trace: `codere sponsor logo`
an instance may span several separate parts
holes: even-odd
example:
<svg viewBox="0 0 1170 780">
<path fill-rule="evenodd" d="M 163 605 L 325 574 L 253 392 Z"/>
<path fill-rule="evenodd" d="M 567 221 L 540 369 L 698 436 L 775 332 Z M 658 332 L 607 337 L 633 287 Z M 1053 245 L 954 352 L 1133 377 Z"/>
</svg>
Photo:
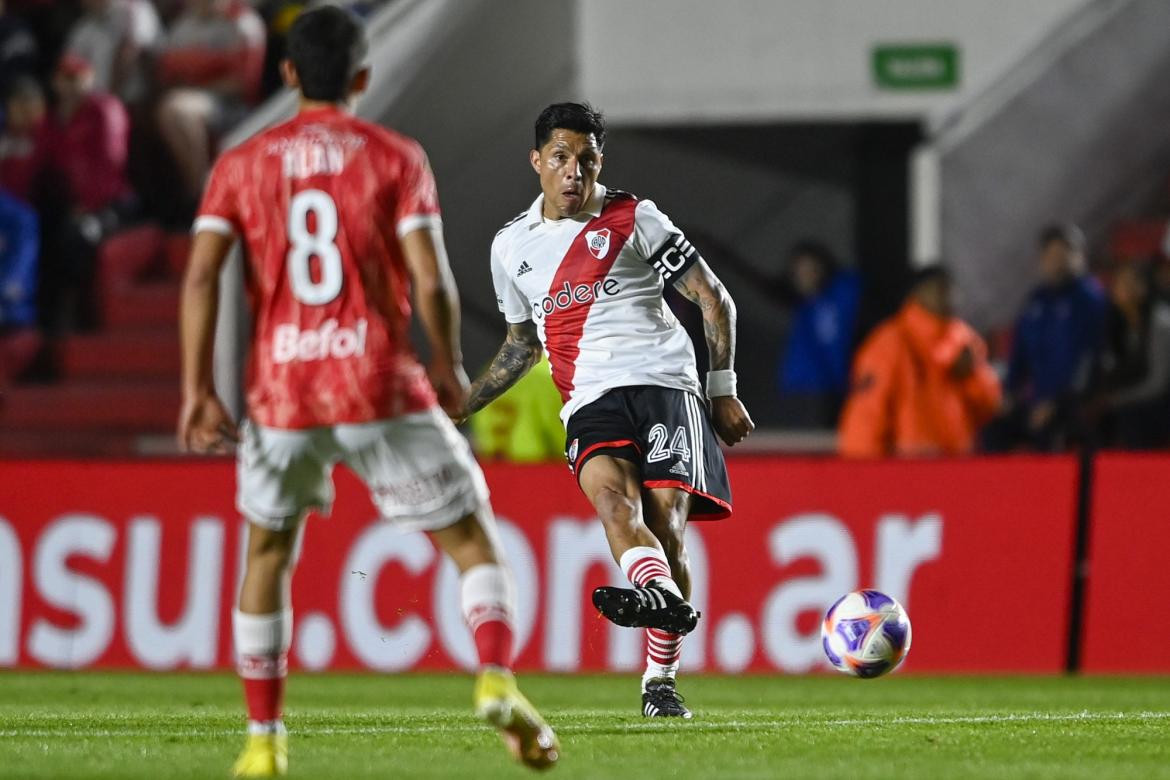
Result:
<svg viewBox="0 0 1170 780">
<path fill-rule="evenodd" d="M 556 312 L 566 310 L 576 305 L 590 304 L 604 296 L 613 296 L 622 291 L 618 282 L 613 279 L 606 279 L 587 284 L 581 284 L 573 285 L 567 280 L 560 289 L 543 297 L 532 304 L 534 318 L 539 321 Z"/>
<path fill-rule="evenodd" d="M 330 318 L 315 329 L 301 330 L 296 324 L 282 324 L 275 327 L 272 344 L 273 360 L 277 365 L 297 361 L 306 362 L 330 359 L 340 359 L 365 355 L 368 324 L 365 318 L 359 319 L 352 328 L 339 327 L 336 319 Z"/>
</svg>

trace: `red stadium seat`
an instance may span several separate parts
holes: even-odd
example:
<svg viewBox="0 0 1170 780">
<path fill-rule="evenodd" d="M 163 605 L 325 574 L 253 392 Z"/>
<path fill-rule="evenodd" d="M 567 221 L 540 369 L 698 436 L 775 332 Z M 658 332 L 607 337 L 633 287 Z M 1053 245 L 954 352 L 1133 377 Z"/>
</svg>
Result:
<svg viewBox="0 0 1170 780">
<path fill-rule="evenodd" d="M 104 241 L 99 249 L 98 262 L 98 279 L 103 294 L 111 290 L 127 287 L 144 274 L 156 266 L 162 255 L 166 235 L 162 229 L 156 226 L 138 226 L 119 232 Z"/>
<path fill-rule="evenodd" d="M 1148 220 L 1132 220 L 1120 222 L 1114 227 L 1109 244 L 1111 259 L 1122 261 L 1129 260 L 1144 260 L 1161 253 L 1168 222 L 1164 219 Z"/>
<path fill-rule="evenodd" d="M 186 233 L 173 233 L 166 236 L 164 250 L 166 268 L 175 276 L 181 276 L 185 269 L 191 246 L 191 236 Z"/>
</svg>

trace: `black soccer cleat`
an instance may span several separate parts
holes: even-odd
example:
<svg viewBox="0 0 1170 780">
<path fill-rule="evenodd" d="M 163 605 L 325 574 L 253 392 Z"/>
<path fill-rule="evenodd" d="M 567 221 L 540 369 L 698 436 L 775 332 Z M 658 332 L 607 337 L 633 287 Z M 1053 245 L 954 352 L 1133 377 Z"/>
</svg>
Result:
<svg viewBox="0 0 1170 780">
<path fill-rule="evenodd" d="M 602 615 L 615 624 L 625 627 L 653 628 L 681 635 L 689 634 L 696 626 L 700 615 L 690 604 L 674 594 L 655 586 L 633 588 L 601 587 L 593 591 L 592 602 Z"/>
<path fill-rule="evenodd" d="M 685 706 L 683 697 L 677 693 L 674 678 L 660 677 L 647 681 L 642 697 L 642 713 L 644 717 L 679 717 L 685 719 L 692 719 L 693 715 Z"/>
</svg>

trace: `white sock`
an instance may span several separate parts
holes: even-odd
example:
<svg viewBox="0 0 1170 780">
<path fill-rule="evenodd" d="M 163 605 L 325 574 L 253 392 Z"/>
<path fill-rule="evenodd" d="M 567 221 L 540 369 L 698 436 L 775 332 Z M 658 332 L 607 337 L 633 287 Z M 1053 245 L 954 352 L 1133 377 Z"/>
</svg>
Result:
<svg viewBox="0 0 1170 780">
<path fill-rule="evenodd" d="M 500 564 L 479 564 L 462 573 L 460 585 L 461 607 L 466 621 L 473 631 L 478 625 L 487 620 L 498 620 L 512 622 L 515 609 L 514 585 L 510 572 Z"/>
<path fill-rule="evenodd" d="M 514 631 L 513 618 L 515 611 L 514 584 L 510 573 L 504 566 L 494 563 L 477 565 L 463 573 L 461 581 L 461 604 L 465 620 L 472 634 L 481 667 L 510 668 L 514 652 Z"/>
<path fill-rule="evenodd" d="M 677 673 L 679 666 L 677 662 L 668 666 L 659 665 L 648 661 L 646 670 L 643 673 L 641 686 L 642 692 L 646 692 L 647 683 L 653 679 L 668 678 L 672 680 L 676 679 Z"/>
</svg>

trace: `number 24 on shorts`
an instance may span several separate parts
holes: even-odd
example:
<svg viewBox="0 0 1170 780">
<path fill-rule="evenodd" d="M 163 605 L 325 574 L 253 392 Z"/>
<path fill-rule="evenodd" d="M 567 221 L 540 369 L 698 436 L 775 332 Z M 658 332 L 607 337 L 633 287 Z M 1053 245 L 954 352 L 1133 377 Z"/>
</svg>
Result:
<svg viewBox="0 0 1170 780">
<path fill-rule="evenodd" d="M 677 427 L 672 437 L 666 426 L 660 423 L 654 425 L 650 430 L 648 437 L 651 447 L 647 457 L 647 462 L 656 462 L 666 460 L 673 456 L 677 457 L 686 462 L 690 462 L 691 456 L 686 429 L 682 426 Z M 669 447 L 666 445 L 669 439 Z"/>
</svg>

